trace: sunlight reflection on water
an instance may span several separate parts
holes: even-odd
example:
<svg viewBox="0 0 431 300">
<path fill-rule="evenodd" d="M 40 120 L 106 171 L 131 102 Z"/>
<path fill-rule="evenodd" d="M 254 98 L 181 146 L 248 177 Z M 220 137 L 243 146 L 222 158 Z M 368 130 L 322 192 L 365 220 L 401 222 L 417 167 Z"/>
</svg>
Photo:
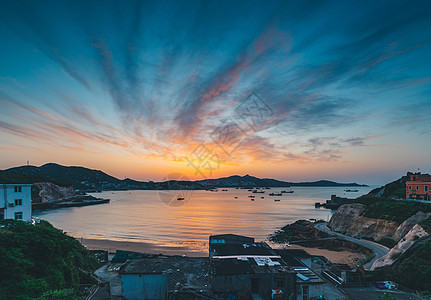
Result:
<svg viewBox="0 0 431 300">
<path fill-rule="evenodd" d="M 358 193 L 345 193 L 343 187 L 293 187 L 294 193 L 281 196 L 268 196 L 269 193 L 284 190 L 280 188 L 266 189 L 264 194 L 253 194 L 247 190 L 231 189 L 224 191 L 220 188 L 218 192 L 202 191 L 194 191 L 189 201 L 181 206 L 170 206 L 162 202 L 158 196 L 158 191 L 108 191 L 93 195 L 97 197 L 111 199 L 111 203 L 91 206 L 60 209 L 33 213 L 34 215 L 50 222 L 56 227 L 61 228 L 73 236 L 95 239 L 105 239 L 117 241 L 130 241 L 151 243 L 160 246 L 184 246 L 192 250 L 199 250 L 206 249 L 209 235 L 213 234 L 230 233 L 252 236 L 258 240 L 266 240 L 268 235 L 283 226 L 299 219 L 307 219 L 312 218 L 328 220 L 332 214 L 331 210 L 314 208 L 314 202 L 323 202 L 330 198 L 331 194 L 353 198 L 368 193 L 373 187 L 360 187 Z M 255 195 L 255 201 L 250 200 L 249 195 Z M 280 199 L 279 203 L 273 200 Z"/>
</svg>

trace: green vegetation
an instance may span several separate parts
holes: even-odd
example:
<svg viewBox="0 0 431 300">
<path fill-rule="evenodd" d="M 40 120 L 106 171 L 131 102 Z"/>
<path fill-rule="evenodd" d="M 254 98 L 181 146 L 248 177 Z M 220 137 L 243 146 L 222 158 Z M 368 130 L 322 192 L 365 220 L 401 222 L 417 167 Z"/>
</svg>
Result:
<svg viewBox="0 0 431 300">
<path fill-rule="evenodd" d="M 408 180 L 408 176 L 404 176 L 399 179 L 385 185 L 384 187 L 385 189 L 381 196 L 384 197 L 388 197 L 393 198 L 391 197 L 401 198 L 405 199 L 406 194 L 405 187 L 406 181 Z"/>
<path fill-rule="evenodd" d="M 393 248 L 396 244 L 397 246 L 397 242 L 391 238 L 383 238 L 376 242 L 383 245 L 389 248 Z"/>
<path fill-rule="evenodd" d="M 42 221 L 36 225 L 31 225 L 21 221 L 9 220 L 0 220 L 0 294 L 2 299 L 77 299 L 79 284 L 90 284 L 96 281 L 91 275 L 99 263 L 77 240 L 62 233 L 46 221 Z"/>
<path fill-rule="evenodd" d="M 12 184 L 16 183 L 27 184 L 31 184 L 42 182 L 50 182 L 59 186 L 64 187 L 71 186 L 63 182 L 59 182 L 58 180 L 53 180 L 35 175 L 14 172 L 9 170 L 0 170 L 0 184 Z M 39 195 L 40 189 L 36 186 L 32 184 L 31 190 L 31 195 L 33 202 L 40 202 L 41 200 Z"/>
<path fill-rule="evenodd" d="M 412 201 L 402 200 L 395 200 L 387 198 L 381 197 L 374 197 L 366 195 L 358 198 L 350 203 L 363 203 L 366 207 L 360 215 L 371 218 L 375 218 L 389 220 L 401 223 L 411 216 L 415 214 L 419 211 L 426 212 L 431 212 L 431 203 L 424 203 Z"/>
<path fill-rule="evenodd" d="M 0 170 L 0 184 L 11 184 L 15 183 L 28 184 L 32 184 L 40 182 L 51 182 L 59 186 L 65 186 L 63 187 L 69 186 L 69 185 L 63 182 L 61 182 L 57 180 L 47 179 L 47 178 L 36 175 L 22 173 L 16 172 L 9 170 Z"/>
<path fill-rule="evenodd" d="M 391 259 L 395 261 L 398 257 L 401 257 L 399 256 L 403 253 L 401 252 L 396 252 L 391 255 Z"/>
<path fill-rule="evenodd" d="M 420 223 L 419 221 L 419 225 L 429 234 L 431 234 L 431 216 L 426 219 L 421 221 Z"/>
<path fill-rule="evenodd" d="M 386 300 L 395 300 L 399 299 L 386 292 L 381 296 L 377 296 L 379 297 L 376 299 L 381 300 L 379 299 Z"/>
<path fill-rule="evenodd" d="M 419 290 L 431 290 L 431 250 L 431 241 L 426 241 L 423 245 L 418 248 L 412 255 L 404 259 L 394 270 L 389 268 L 383 269 L 374 270 L 375 280 L 392 280 L 412 289 Z"/>
<path fill-rule="evenodd" d="M 362 238 L 364 239 L 378 243 L 383 245 L 389 248 L 392 248 L 398 243 L 395 241 L 391 238 L 384 238 L 378 241 L 374 241 L 376 240 L 372 237 L 368 237 L 366 236 Z"/>
</svg>

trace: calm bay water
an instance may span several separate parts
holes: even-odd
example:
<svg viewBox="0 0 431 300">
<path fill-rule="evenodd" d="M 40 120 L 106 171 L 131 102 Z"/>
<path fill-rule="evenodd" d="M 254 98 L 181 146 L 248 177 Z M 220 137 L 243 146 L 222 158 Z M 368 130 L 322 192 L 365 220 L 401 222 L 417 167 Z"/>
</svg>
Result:
<svg viewBox="0 0 431 300">
<path fill-rule="evenodd" d="M 217 190 L 219 192 L 201 191 L 119 191 L 98 193 L 93 196 L 111 199 L 110 203 L 85 207 L 65 208 L 40 212 L 36 212 L 34 215 L 50 222 L 56 227 L 65 230 L 71 236 L 95 239 L 105 239 L 117 241 L 130 241 L 151 243 L 160 246 L 185 246 L 191 249 L 198 249 L 206 246 L 210 234 L 232 233 L 251 236 L 259 240 L 266 240 L 268 235 L 283 226 L 300 219 L 308 219 L 312 218 L 328 220 L 334 211 L 321 208 L 317 209 L 313 207 L 315 202 L 323 202 L 330 198 L 331 193 L 344 197 L 355 198 L 369 192 L 373 187 L 359 187 L 359 192 L 344 192 L 345 188 L 321 187 L 292 187 L 294 193 L 281 196 L 271 196 L 267 194 L 285 190 L 285 188 L 274 188 L 266 190 L 264 194 L 257 193 L 253 194 L 246 190 L 237 189 Z M 255 201 L 250 200 L 249 195 L 255 195 Z M 184 201 L 178 201 L 176 197 L 185 197 Z M 279 203 L 273 200 L 280 199 Z"/>
</svg>

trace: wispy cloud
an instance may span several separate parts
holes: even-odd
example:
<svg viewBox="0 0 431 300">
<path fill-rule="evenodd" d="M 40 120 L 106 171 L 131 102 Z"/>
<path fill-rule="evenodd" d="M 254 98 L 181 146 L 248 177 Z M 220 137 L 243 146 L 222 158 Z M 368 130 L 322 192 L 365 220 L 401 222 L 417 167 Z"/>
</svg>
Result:
<svg viewBox="0 0 431 300">
<path fill-rule="evenodd" d="M 30 45 L 28 52 L 35 51 L 45 56 L 52 64 L 33 60 L 31 69 L 18 62 L 17 67 L 27 71 L 20 76 L 9 74 L 0 78 L 5 87 L 12 78 L 19 86 L 11 97 L 8 89 L 0 89 L 0 100 L 6 108 L 0 124 L 3 132 L 23 137 L 62 141 L 71 149 L 85 145 L 117 147 L 136 156 L 177 161 L 199 143 L 210 140 L 208 135 L 253 91 L 257 91 L 274 113 L 253 135 L 246 137 L 235 155 L 230 158 L 238 163 L 252 160 L 291 161 L 306 163 L 342 161 L 347 152 L 365 146 L 392 146 L 376 142 L 386 131 L 380 124 L 393 124 L 393 118 L 384 113 L 374 114 L 375 106 L 381 112 L 393 110 L 403 116 L 398 125 L 417 129 L 427 122 L 430 74 L 431 62 L 424 54 L 431 52 L 431 5 L 426 1 L 413 5 L 404 1 L 396 1 L 389 7 L 383 3 L 351 4 L 316 1 L 256 3 L 242 2 L 161 2 L 129 1 L 124 6 L 115 1 L 106 1 L 100 10 L 100 3 L 91 1 L 57 2 L 57 1 L 1 3 L 1 25 L 3 30 Z M 55 74 L 57 68 L 70 79 L 60 86 L 34 87 L 41 83 L 40 74 Z M 414 114 L 404 110 L 403 100 L 413 98 L 422 106 Z M 113 107 L 111 114 L 104 118 L 96 110 L 105 106 Z M 32 103 L 29 94 L 34 91 L 44 104 Z M 372 135 L 362 127 L 365 123 L 376 130 Z M 16 59 L 10 52 L 4 52 L 3 60 Z M 300 139 L 300 143 L 291 146 L 289 138 Z M 339 129 L 349 127 L 353 132 L 349 135 Z M 112 113 L 121 122 L 112 123 Z"/>
</svg>

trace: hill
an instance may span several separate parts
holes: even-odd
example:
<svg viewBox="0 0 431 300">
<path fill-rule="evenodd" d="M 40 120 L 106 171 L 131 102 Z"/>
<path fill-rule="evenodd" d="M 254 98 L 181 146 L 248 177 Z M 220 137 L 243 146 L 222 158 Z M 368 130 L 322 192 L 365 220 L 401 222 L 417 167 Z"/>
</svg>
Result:
<svg viewBox="0 0 431 300">
<path fill-rule="evenodd" d="M 381 187 L 374 189 L 367 194 L 358 198 L 348 203 L 360 203 L 365 205 L 365 209 L 361 212 L 361 216 L 378 219 L 391 220 L 400 223 L 420 211 L 425 212 L 431 212 L 431 203 L 427 203 L 405 200 L 405 184 L 410 173 Z"/>
<path fill-rule="evenodd" d="M 35 166 L 23 166 L 11 168 L 0 172 L 0 183 L 12 183 L 21 182 L 26 183 L 47 182 L 51 182 L 61 186 L 72 186 L 79 189 L 90 190 L 117 190 L 140 189 L 203 189 L 215 187 L 283 187 L 298 186 L 321 187 L 325 186 L 329 187 L 366 186 L 355 183 L 341 183 L 325 180 L 310 182 L 288 182 L 267 178 L 259 178 L 248 175 L 242 176 L 237 175 L 221 178 L 190 181 L 142 182 L 130 179 L 121 180 L 98 170 L 75 166 L 64 166 L 53 163 L 49 163 L 39 167 Z"/>
<path fill-rule="evenodd" d="M 274 179 L 267 178 L 263 178 L 263 179 L 251 176 L 247 174 L 248 175 L 242 176 L 237 175 L 216 179 L 211 179 L 201 180 L 195 181 L 205 186 L 222 187 L 286 187 L 297 186 L 320 187 L 332 187 L 336 186 L 340 187 L 355 186 L 367 186 L 354 183 L 339 183 L 331 181 L 325 180 L 316 181 L 312 182 L 287 182 Z"/>
<path fill-rule="evenodd" d="M 289 183 L 273 179 L 262 179 L 251 176 L 247 174 L 248 175 L 242 176 L 236 175 L 222 178 L 214 179 L 210 179 L 200 180 L 196 181 L 196 182 L 209 187 L 211 186 L 216 187 L 289 187 L 290 185 Z"/>
<path fill-rule="evenodd" d="M 89 251 L 82 246 L 77 240 L 62 233 L 47 222 L 43 221 L 36 225 L 31 225 L 21 221 L 9 220 L 0 220 L 0 293 L 1 299 L 37 299 L 43 295 L 42 299 L 52 299 L 48 295 L 57 295 L 57 299 L 76 298 L 79 290 L 79 284 L 90 284 L 95 282 L 91 274 L 99 264 Z"/>
<path fill-rule="evenodd" d="M 0 184 L 6 184 L 19 183 L 32 184 L 40 182 L 48 181 L 47 178 L 41 177 L 40 178 L 40 174 L 34 173 L 34 175 L 28 174 L 24 172 L 16 172 L 11 170 L 13 169 L 8 169 L 10 170 L 0 170 Z M 65 187 L 69 185 L 68 184 L 55 179 L 53 179 L 49 181 L 59 186 Z"/>
<path fill-rule="evenodd" d="M 390 198 L 400 198 L 404 199 L 406 194 L 405 189 L 405 185 L 410 173 L 406 173 L 408 174 L 400 178 L 381 187 L 374 189 L 364 196 L 362 197 L 372 197 L 376 196 Z"/>
<path fill-rule="evenodd" d="M 64 166 L 53 163 L 49 163 L 39 167 L 33 166 L 23 166 L 7 169 L 6 172 L 23 176 L 27 176 L 30 178 L 36 178 L 41 179 L 36 182 L 43 182 L 43 181 L 55 183 L 56 182 L 60 182 L 59 186 L 74 186 L 75 188 L 88 189 L 121 189 L 144 188 L 148 186 L 145 183 L 129 179 L 120 180 L 99 170 L 95 170 L 83 167 L 73 166 Z"/>
</svg>

